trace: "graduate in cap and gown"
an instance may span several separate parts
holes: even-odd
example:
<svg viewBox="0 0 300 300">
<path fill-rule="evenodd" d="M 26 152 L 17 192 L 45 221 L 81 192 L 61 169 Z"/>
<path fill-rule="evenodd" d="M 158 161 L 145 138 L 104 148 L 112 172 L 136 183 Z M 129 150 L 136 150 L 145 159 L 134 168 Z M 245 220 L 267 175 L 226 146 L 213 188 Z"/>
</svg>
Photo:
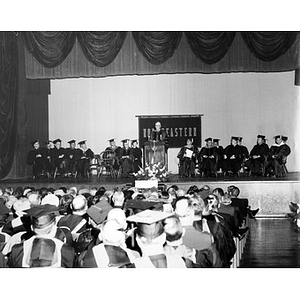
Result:
<svg viewBox="0 0 300 300">
<path fill-rule="evenodd" d="M 123 178 L 128 178 L 129 176 L 133 171 L 134 161 L 134 157 L 132 151 L 132 150 L 129 145 L 129 139 L 124 139 L 123 141 L 122 139 L 123 146 L 120 151 L 119 156 L 119 160 L 121 168 L 121 174 Z"/>
<path fill-rule="evenodd" d="M 179 160 L 179 175 L 182 177 L 195 177 L 195 171 L 196 161 L 199 153 L 198 148 L 193 145 L 193 138 L 188 138 L 185 146 L 181 148 L 177 156 Z"/>
<path fill-rule="evenodd" d="M 283 172 L 282 171 L 282 165 L 286 163 L 287 157 L 291 152 L 291 151 L 290 147 L 286 144 L 287 139 L 288 138 L 281 135 L 274 136 L 275 142 L 270 148 L 270 150 L 267 162 L 266 173 L 270 175 L 279 176 L 283 175 L 285 173 Z"/>
<path fill-rule="evenodd" d="M 78 154 L 77 167 L 78 173 L 84 178 L 85 178 L 89 175 L 88 174 L 90 167 L 90 162 L 93 157 L 94 157 L 94 153 L 91 149 L 87 147 L 86 142 L 86 140 L 82 140 L 84 141 L 81 141 L 77 144 L 81 147 L 78 150 Z"/>
<path fill-rule="evenodd" d="M 65 149 L 67 160 L 68 158 L 68 176 L 71 176 L 75 174 L 76 173 L 77 165 L 77 161 L 79 158 L 79 149 L 76 149 L 76 141 L 74 140 L 70 140 L 69 142 L 68 140 L 69 147 Z"/>
<path fill-rule="evenodd" d="M 226 147 L 224 151 L 224 170 L 225 174 L 228 174 L 228 170 L 232 172 L 233 176 L 237 176 L 240 169 L 241 169 L 242 157 L 241 149 L 238 144 L 238 137 L 232 136 L 231 139 L 231 144 Z"/>
<path fill-rule="evenodd" d="M 199 155 L 199 168 L 202 173 L 203 171 L 206 176 L 215 176 L 215 175 L 217 171 L 217 160 L 218 156 L 217 154 L 216 147 L 213 146 L 211 137 L 210 137 L 206 139 L 205 138 L 206 146 L 201 148 Z"/>
<path fill-rule="evenodd" d="M 56 224 L 56 215 L 58 208 L 53 205 L 40 205 L 40 206 L 27 211 L 32 219 L 32 228 L 34 235 L 30 238 L 20 243 L 13 246 L 8 261 L 8 266 L 12 268 L 22 268 L 45 267 L 65 267 L 69 268 L 73 267 L 75 255 L 75 252 L 73 248 L 55 237 L 57 229 Z"/>
<path fill-rule="evenodd" d="M 247 159 L 248 161 L 249 156 L 249 152 L 246 146 L 242 145 L 242 143 L 243 137 L 238 137 L 238 144 L 240 148 L 241 154 L 242 163 L 243 161 L 244 163 Z"/>
<path fill-rule="evenodd" d="M 261 168 L 264 163 L 265 165 L 265 161 L 269 153 L 269 148 L 267 144 L 265 142 L 265 136 L 263 135 L 257 135 L 257 143 L 252 149 L 250 152 L 250 159 L 244 163 L 244 167 L 245 166 L 250 169 L 251 173 L 251 176 L 259 176 L 266 175 L 261 173 Z"/>
<path fill-rule="evenodd" d="M 126 238 L 126 235 L 124 231 L 124 226 L 117 219 L 113 218 L 105 221 L 101 224 L 99 236 L 100 243 L 87 251 L 79 263 L 81 267 L 92 268 L 130 268 L 134 267 L 133 263 L 136 258 L 140 256 L 138 252 L 128 249 L 125 242 Z"/>
<path fill-rule="evenodd" d="M 65 148 L 61 147 L 61 143 L 62 143 L 61 139 L 57 139 L 53 141 L 54 147 L 52 150 L 52 155 L 54 164 L 58 171 L 61 176 L 67 177 L 67 168 L 68 160 L 66 155 Z"/>
<path fill-rule="evenodd" d="M 133 157 L 134 161 L 133 162 L 133 172 L 136 173 L 142 168 L 142 151 L 138 146 L 138 141 L 136 140 L 132 140 L 131 145 L 131 150 Z"/>
<path fill-rule="evenodd" d="M 53 150 L 54 146 L 52 141 L 50 140 L 48 140 L 45 142 L 45 146 L 42 150 L 44 161 L 44 167 L 47 174 L 47 177 L 53 176 L 55 169 L 54 159 L 53 154 Z"/>
<path fill-rule="evenodd" d="M 220 139 L 216 138 L 214 138 L 213 141 L 213 147 L 217 148 L 216 149 L 215 152 L 217 156 L 217 171 L 219 171 L 225 167 L 223 167 L 224 157 L 224 149 L 220 144 L 219 146 Z"/>
<path fill-rule="evenodd" d="M 118 176 L 120 167 L 119 163 L 119 159 L 121 148 L 121 147 L 116 145 L 115 137 L 107 141 L 110 143 L 110 146 L 105 149 L 105 153 L 104 153 L 106 160 L 107 158 L 112 159 L 112 166 L 113 170 L 112 174 L 116 176 Z"/>
<path fill-rule="evenodd" d="M 27 155 L 27 164 L 33 167 L 33 174 L 34 178 L 40 177 L 40 176 L 44 175 L 44 161 L 43 152 L 40 146 L 39 140 L 34 140 L 36 141 L 31 142 L 31 144 L 33 148 L 30 150 L 29 151 Z"/>
</svg>

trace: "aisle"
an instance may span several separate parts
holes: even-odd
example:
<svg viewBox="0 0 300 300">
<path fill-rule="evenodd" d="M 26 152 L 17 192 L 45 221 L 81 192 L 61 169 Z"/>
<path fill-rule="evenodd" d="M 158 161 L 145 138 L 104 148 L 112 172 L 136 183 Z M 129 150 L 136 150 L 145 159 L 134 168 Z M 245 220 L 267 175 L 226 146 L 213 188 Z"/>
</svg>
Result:
<svg viewBox="0 0 300 300">
<path fill-rule="evenodd" d="M 259 219 L 251 220 L 250 231 L 240 265 L 241 268 L 296 268 L 300 267 L 300 231 L 290 219 L 281 218 L 277 219 Z"/>
</svg>

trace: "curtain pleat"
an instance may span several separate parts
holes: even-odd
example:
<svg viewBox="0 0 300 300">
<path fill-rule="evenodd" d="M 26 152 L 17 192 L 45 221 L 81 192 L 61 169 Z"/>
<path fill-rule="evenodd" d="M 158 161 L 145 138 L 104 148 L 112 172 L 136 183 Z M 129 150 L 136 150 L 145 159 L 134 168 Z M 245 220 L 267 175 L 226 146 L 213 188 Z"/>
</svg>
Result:
<svg viewBox="0 0 300 300">
<path fill-rule="evenodd" d="M 161 64 L 167 60 L 172 57 L 179 44 L 180 40 L 181 40 L 182 32 L 132 32 L 135 42 L 138 48 L 145 58 L 152 64 L 157 65 Z"/>
<path fill-rule="evenodd" d="M 111 63 L 115 59 L 122 47 L 127 34 L 127 32 L 111 32 L 77 32 L 77 38 L 85 56 L 90 62 L 99 67 L 103 67 Z"/>
<path fill-rule="evenodd" d="M 231 45 L 233 41 L 235 36 L 235 32 L 185 32 L 185 35 L 192 50 L 196 57 L 203 61 L 207 64 L 214 64 L 218 62 L 225 56 Z"/>
<path fill-rule="evenodd" d="M 16 106 L 18 94 L 18 51 L 17 40 L 15 34 L 11 32 L 0 32 L 0 179 L 6 177 L 10 170 L 13 162 L 15 152 L 16 140 Z"/>
<path fill-rule="evenodd" d="M 300 58 L 299 54 L 300 38 L 299 34 L 293 32 L 289 34 L 283 33 L 276 34 L 285 46 L 279 51 L 269 49 L 265 55 L 268 60 L 273 58 L 268 54 L 279 55 L 277 59 L 270 61 L 263 60 L 254 55 L 243 37 L 252 37 L 260 34 L 256 32 L 205 32 L 201 33 L 195 32 L 188 32 L 183 35 L 179 32 L 162 32 L 134 32 L 124 37 L 125 33 L 117 33 L 111 35 L 107 33 L 107 37 L 111 38 L 111 42 L 104 42 L 107 46 L 112 44 L 113 49 L 109 50 L 105 47 L 97 44 L 106 34 L 82 32 L 76 34 L 77 38 L 71 52 L 61 64 L 53 68 L 48 68 L 38 62 L 34 54 L 25 49 L 26 77 L 31 79 L 44 78 L 42 79 L 61 78 L 98 77 L 125 75 L 167 74 L 182 73 L 206 73 L 204 74 L 231 72 L 267 72 L 290 71 L 300 68 Z M 105 64 L 104 59 L 112 60 L 113 55 L 117 56 L 107 65 L 101 67 L 94 64 L 99 62 Z M 262 44 L 258 49 L 264 53 L 268 47 Z M 83 39 L 88 40 L 92 46 L 85 45 L 82 49 Z M 200 47 L 195 47 L 198 40 Z M 124 38 L 124 44 L 120 38 Z M 120 47 L 119 52 L 116 50 Z"/>
<path fill-rule="evenodd" d="M 275 60 L 286 52 L 292 45 L 295 41 L 297 37 L 297 32 L 242 32 L 242 36 L 250 51 L 259 59 L 266 62 L 270 62 Z"/>
<path fill-rule="evenodd" d="M 36 32 L 23 32 L 22 35 L 25 44 L 28 50 L 34 57 L 37 61 L 45 67 L 50 68 L 56 67 L 62 63 L 66 58 L 69 54 L 73 47 L 75 42 L 76 34 L 75 32 L 66 32 L 58 31 L 60 32 L 42 31 L 38 31 Z"/>
</svg>

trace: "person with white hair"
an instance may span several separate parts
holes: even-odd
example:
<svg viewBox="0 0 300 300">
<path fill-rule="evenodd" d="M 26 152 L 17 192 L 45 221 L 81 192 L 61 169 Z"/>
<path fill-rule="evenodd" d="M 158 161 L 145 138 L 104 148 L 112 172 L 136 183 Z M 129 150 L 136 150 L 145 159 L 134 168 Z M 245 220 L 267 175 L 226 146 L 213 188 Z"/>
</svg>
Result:
<svg viewBox="0 0 300 300">
<path fill-rule="evenodd" d="M 79 266 L 85 268 L 107 268 L 111 267 L 118 268 L 125 268 L 134 267 L 133 263 L 138 256 L 139 258 L 139 253 L 135 251 L 128 249 L 125 242 L 126 237 L 125 234 L 122 230 L 124 228 L 124 224 L 120 224 L 117 219 L 113 218 L 103 222 L 101 227 L 101 231 L 99 235 L 99 239 L 103 242 L 99 244 L 90 249 L 80 257 L 79 262 Z"/>
<path fill-rule="evenodd" d="M 124 193 L 121 191 L 117 191 L 113 193 L 112 200 L 114 208 L 123 208 L 123 206 L 125 199 Z"/>
<path fill-rule="evenodd" d="M 195 212 L 192 205 L 189 199 L 185 198 L 185 199 L 178 200 L 176 204 L 175 213 L 179 218 L 183 227 L 185 230 L 185 234 L 183 237 L 183 243 L 187 246 L 193 249 L 199 250 L 206 249 L 211 247 L 213 242 L 213 238 L 211 234 L 207 232 L 202 232 L 194 228 L 193 223 L 195 219 Z"/>
<path fill-rule="evenodd" d="M 69 229 L 71 232 L 73 241 L 73 245 L 75 248 L 76 252 L 80 252 L 85 248 L 86 244 L 84 243 L 79 243 L 80 238 L 79 238 L 82 233 L 89 231 L 90 227 L 89 222 L 89 217 L 87 213 L 88 206 L 86 198 L 82 195 L 77 195 L 73 200 L 70 206 L 73 214 L 69 214 L 62 217 L 60 219 L 57 226 Z M 89 238 L 92 239 L 92 238 L 89 234 Z"/>
</svg>

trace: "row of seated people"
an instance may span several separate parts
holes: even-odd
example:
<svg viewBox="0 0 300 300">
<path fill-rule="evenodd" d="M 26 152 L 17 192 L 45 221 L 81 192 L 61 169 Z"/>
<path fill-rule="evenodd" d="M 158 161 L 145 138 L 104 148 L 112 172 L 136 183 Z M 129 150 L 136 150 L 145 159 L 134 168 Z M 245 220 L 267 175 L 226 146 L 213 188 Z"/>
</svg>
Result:
<svg viewBox="0 0 300 300">
<path fill-rule="evenodd" d="M 287 156 L 291 154 L 291 149 L 286 143 L 288 138 L 281 135 L 274 136 L 275 142 L 269 149 L 264 135 L 258 135 L 256 144 L 249 153 L 247 147 L 242 144 L 242 137 L 231 137 L 231 144 L 224 148 L 219 145 L 219 139 L 206 138 L 206 145 L 199 150 L 193 143 L 192 139 L 187 139 L 187 145 L 181 148 L 178 154 L 179 164 L 179 174 L 183 177 L 194 177 L 196 173 L 196 167 L 198 167 L 199 173 L 208 176 L 217 176 L 217 172 L 222 172 L 227 175 L 237 176 L 241 169 L 245 172 L 249 172 L 253 176 L 273 176 L 280 177 L 286 175 L 287 171 L 285 165 L 287 160 Z"/>
<path fill-rule="evenodd" d="M 63 148 L 61 139 L 57 139 L 53 141 L 45 141 L 45 147 L 40 147 L 40 143 L 38 139 L 31 143 L 33 148 L 27 153 L 27 164 L 32 166 L 33 170 L 33 177 L 36 178 L 43 176 L 47 177 L 51 177 L 57 174 L 65 177 L 74 176 L 77 174 L 83 177 L 87 177 L 88 172 L 90 165 L 90 160 L 94 157 L 94 153 L 91 149 L 87 147 L 86 141 L 80 141 L 78 144 L 80 148 L 76 148 L 76 140 L 69 140 L 69 148 Z"/>
<path fill-rule="evenodd" d="M 52 177 L 57 173 L 64 177 L 72 177 L 78 175 L 84 178 L 88 176 L 90 169 L 91 161 L 95 156 L 93 151 L 87 147 L 86 141 L 82 141 L 78 143 L 79 148 L 76 148 L 76 140 L 71 140 L 68 142 L 69 146 L 68 148 L 63 148 L 61 139 L 55 139 L 57 140 L 45 142 L 46 147 L 40 147 L 40 143 L 37 139 L 31 143 L 33 148 L 28 152 L 27 159 L 27 163 L 33 167 L 33 174 L 34 178 L 43 177 Z M 121 173 L 123 177 L 128 177 L 132 172 L 137 172 L 142 164 L 141 160 L 142 156 L 142 151 L 137 146 L 137 140 L 132 141 L 132 147 L 129 146 L 129 140 L 123 140 L 123 147 L 116 146 L 115 139 L 109 140 L 110 146 L 106 148 L 103 154 L 105 159 L 111 159 L 111 164 L 108 168 L 112 168 L 111 172 L 117 175 Z"/>
<path fill-rule="evenodd" d="M 187 192 L 175 185 L 161 190 L 154 188 L 143 190 L 127 186 L 106 191 L 105 187 L 78 190 L 74 187 L 69 188 L 61 187 L 56 190 L 49 188 L 20 187 L 16 189 L 8 188 L 0 192 L 0 266 L 13 268 L 44 267 L 129 268 L 178 268 L 229 267 L 236 250 L 234 236 L 242 239 L 248 228 L 241 228 L 243 220 L 249 215 L 253 218 L 257 211 L 250 210 L 248 200 L 237 198 L 239 191 L 238 187 L 230 186 L 226 194 L 220 189 L 211 190 L 207 185 L 199 189 L 192 185 Z"/>
</svg>

